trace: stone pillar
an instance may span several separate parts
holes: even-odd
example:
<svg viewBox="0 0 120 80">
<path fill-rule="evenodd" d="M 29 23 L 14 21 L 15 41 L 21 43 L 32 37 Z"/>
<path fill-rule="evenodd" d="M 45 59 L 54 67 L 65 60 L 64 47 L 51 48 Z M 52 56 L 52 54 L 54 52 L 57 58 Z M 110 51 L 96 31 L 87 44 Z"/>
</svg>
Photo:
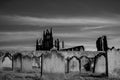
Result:
<svg viewBox="0 0 120 80">
<path fill-rule="evenodd" d="M 105 53 L 106 65 L 106 75 L 108 78 L 108 61 L 107 50 Z"/>
<path fill-rule="evenodd" d="M 81 60 L 79 58 L 79 70 L 81 73 Z"/>
<path fill-rule="evenodd" d="M 94 61 L 93 72 L 94 74 L 95 72 L 96 62 L 96 58 L 95 56 Z"/>
<path fill-rule="evenodd" d="M 23 60 L 23 58 L 22 56 L 20 61 L 21 65 L 21 70 L 22 72 L 22 68 L 23 62 L 22 64 Z"/>
<path fill-rule="evenodd" d="M 70 60 L 71 59 L 67 58 L 67 73 L 69 73 L 69 64 Z"/>
<path fill-rule="evenodd" d="M 64 41 L 62 41 L 62 49 L 64 49 Z"/>
<path fill-rule="evenodd" d="M 14 61 L 13 63 L 14 60 L 12 55 L 12 70 L 14 70 Z"/>
<path fill-rule="evenodd" d="M 41 54 L 41 77 L 43 74 L 43 54 Z"/>
</svg>

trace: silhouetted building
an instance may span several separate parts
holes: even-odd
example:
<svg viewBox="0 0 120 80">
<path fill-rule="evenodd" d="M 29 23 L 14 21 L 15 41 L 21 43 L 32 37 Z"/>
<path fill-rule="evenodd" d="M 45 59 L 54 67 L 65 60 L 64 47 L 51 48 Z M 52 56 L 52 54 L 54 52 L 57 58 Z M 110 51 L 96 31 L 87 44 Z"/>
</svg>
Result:
<svg viewBox="0 0 120 80">
<path fill-rule="evenodd" d="M 83 50 L 84 52 L 84 46 L 77 46 L 70 48 L 64 48 L 64 41 L 60 41 L 59 39 L 53 40 L 53 38 L 52 27 L 49 31 L 48 29 L 44 31 L 43 32 L 43 38 L 39 39 L 36 40 L 36 48 L 37 52 L 39 50 L 45 50 L 46 51 L 47 50 L 48 51 L 53 48 L 53 46 L 57 48 L 57 50 L 62 51 L 79 51 Z"/>
<path fill-rule="evenodd" d="M 62 41 L 62 48 L 64 48 L 64 41 Z"/>
<path fill-rule="evenodd" d="M 105 36 L 101 36 L 103 37 L 99 37 L 96 42 L 97 51 L 107 51 L 108 49 L 107 41 L 107 37 Z"/>
<path fill-rule="evenodd" d="M 84 51 L 84 49 L 85 51 L 84 46 L 76 46 L 74 47 L 62 49 L 60 50 L 63 51 Z"/>
<path fill-rule="evenodd" d="M 60 48 L 60 42 L 58 38 L 56 41 L 55 39 L 55 46 L 57 49 L 58 51 Z"/>
<path fill-rule="evenodd" d="M 53 41 L 52 28 L 49 30 L 48 29 L 45 31 L 43 31 L 43 39 L 38 40 L 40 39 L 37 39 L 36 42 L 36 50 L 51 50 L 49 49 L 53 48 Z"/>
</svg>

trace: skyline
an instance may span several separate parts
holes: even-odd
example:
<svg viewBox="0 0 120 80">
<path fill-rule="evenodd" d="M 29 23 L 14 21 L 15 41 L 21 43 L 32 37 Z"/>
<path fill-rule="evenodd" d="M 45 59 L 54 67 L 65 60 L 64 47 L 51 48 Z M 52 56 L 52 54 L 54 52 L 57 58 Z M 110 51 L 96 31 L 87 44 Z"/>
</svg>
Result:
<svg viewBox="0 0 120 80">
<path fill-rule="evenodd" d="M 9 48 L 7 47 L 14 48 L 35 49 L 35 43 L 36 39 L 42 37 L 42 31 L 48 28 L 48 29 L 52 27 L 54 32 L 53 35 L 55 39 L 58 38 L 61 40 L 65 41 L 65 47 L 69 47 L 81 45 L 85 46 L 85 50 L 92 50 L 92 51 L 96 50 L 96 42 L 97 38 L 103 35 L 107 36 L 108 43 L 108 47 L 116 46 L 114 47 L 119 48 L 120 48 L 120 31 L 119 33 L 120 27 L 120 10 L 119 12 L 120 6 L 120 1 L 116 0 L 117 1 L 109 0 L 59 0 L 35 0 L 37 1 L 31 0 L 2 0 L 0 3 L 0 48 Z"/>
</svg>

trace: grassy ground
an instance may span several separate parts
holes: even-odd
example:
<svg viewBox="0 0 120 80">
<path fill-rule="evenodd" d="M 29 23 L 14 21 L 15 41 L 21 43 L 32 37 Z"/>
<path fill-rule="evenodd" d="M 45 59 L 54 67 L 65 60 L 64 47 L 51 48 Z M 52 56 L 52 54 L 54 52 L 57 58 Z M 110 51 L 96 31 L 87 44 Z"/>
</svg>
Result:
<svg viewBox="0 0 120 80">
<path fill-rule="evenodd" d="M 93 77 L 78 73 L 74 73 L 64 74 L 58 74 L 48 73 L 44 73 L 42 77 L 41 78 L 40 73 L 36 72 L 38 73 L 21 73 L 10 71 L 0 71 L 0 80 L 120 80 L 120 78 L 115 78 L 101 77 Z"/>
<path fill-rule="evenodd" d="M 65 75 L 68 76 L 66 80 L 120 80 L 120 78 L 114 78 L 112 77 L 110 78 L 111 77 L 99 76 L 98 75 L 94 76 L 94 77 L 87 74 L 75 73 L 76 74 L 70 73 L 72 74 Z"/>
</svg>

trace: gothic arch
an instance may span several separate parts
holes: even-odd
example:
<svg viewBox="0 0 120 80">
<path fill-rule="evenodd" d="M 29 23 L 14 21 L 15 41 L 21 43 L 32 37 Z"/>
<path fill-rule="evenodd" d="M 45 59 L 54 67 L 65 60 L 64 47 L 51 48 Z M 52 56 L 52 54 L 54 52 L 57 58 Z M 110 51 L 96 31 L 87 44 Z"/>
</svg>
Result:
<svg viewBox="0 0 120 80">
<path fill-rule="evenodd" d="M 12 55 L 8 52 L 6 52 L 2 60 L 2 63 L 5 59 L 5 57 L 8 57 L 11 61 L 12 59 Z"/>
<path fill-rule="evenodd" d="M 105 57 L 105 53 L 101 53 L 103 52 L 100 53 L 95 56 L 95 60 L 100 57 L 103 56 Z"/>
<path fill-rule="evenodd" d="M 82 56 L 79 58 L 80 60 L 85 57 L 86 58 L 90 61 L 90 58 L 86 56 Z"/>
<path fill-rule="evenodd" d="M 77 56 L 73 56 L 69 58 L 70 60 L 70 64 L 69 65 L 70 71 L 79 71 L 80 69 L 80 61 L 78 57 Z"/>
<path fill-rule="evenodd" d="M 74 58 L 78 60 L 80 59 L 76 56 L 73 56 L 68 59 L 72 60 Z"/>
<path fill-rule="evenodd" d="M 74 59 L 76 59 L 79 65 L 79 67 L 76 69 L 79 69 L 80 72 L 80 60 L 77 56 L 70 56 L 72 57 L 68 57 L 66 58 L 67 62 L 67 73 L 69 73 L 70 69 L 70 62 Z M 76 62 L 76 64 L 77 64 L 77 63 Z"/>
<path fill-rule="evenodd" d="M 22 54 L 20 53 L 16 53 L 13 55 L 13 59 L 18 59 L 16 58 L 20 57 L 22 58 Z"/>
<path fill-rule="evenodd" d="M 3 68 L 7 68 L 12 69 L 12 55 L 8 52 L 6 52 L 3 57 L 2 60 L 2 66 Z"/>
</svg>

